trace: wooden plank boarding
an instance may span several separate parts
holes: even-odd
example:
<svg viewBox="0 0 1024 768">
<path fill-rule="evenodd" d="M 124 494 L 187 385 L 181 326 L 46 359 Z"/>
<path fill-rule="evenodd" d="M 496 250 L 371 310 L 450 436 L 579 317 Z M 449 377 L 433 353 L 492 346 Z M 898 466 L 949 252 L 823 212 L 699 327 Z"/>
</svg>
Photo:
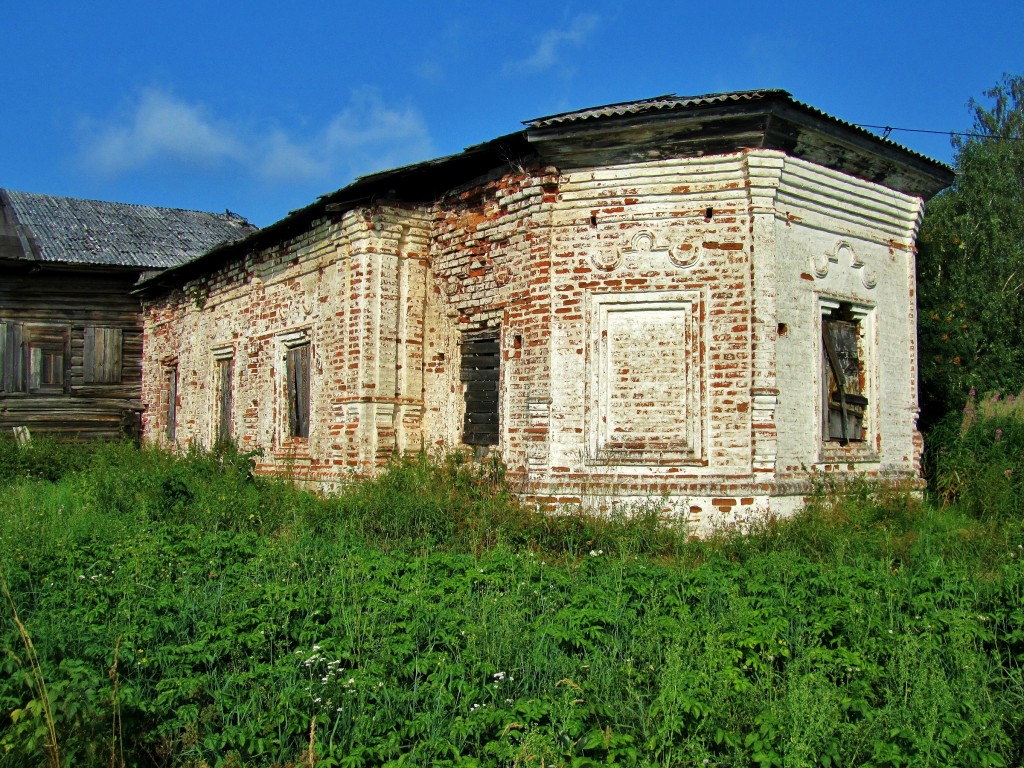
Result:
<svg viewBox="0 0 1024 768">
<path fill-rule="evenodd" d="M 83 361 L 85 383 L 121 383 L 123 331 L 119 328 L 88 326 L 84 330 Z"/>
<path fill-rule="evenodd" d="M 310 347 L 308 343 L 288 349 L 286 360 L 289 407 L 289 429 L 290 437 L 308 438 L 309 434 L 309 357 Z"/>
<path fill-rule="evenodd" d="M 167 402 L 166 415 L 165 434 L 168 440 L 172 442 L 175 440 L 176 428 L 177 396 L 177 387 L 178 369 L 177 364 L 168 367 L 165 372 L 166 380 Z"/>
<path fill-rule="evenodd" d="M 0 391 L 5 392 L 25 392 L 25 386 L 23 368 L 23 327 L 21 323 L 11 322 L 1 323 L 0 343 L 2 352 L 0 356 L 0 363 L 3 369 Z"/>
<path fill-rule="evenodd" d="M 233 364 L 233 358 L 224 358 L 217 361 L 219 373 L 218 417 L 218 443 L 225 444 L 230 441 L 232 437 L 232 395 L 233 389 L 232 384 Z"/>
<path fill-rule="evenodd" d="M 464 385 L 464 400 L 465 410 L 463 430 L 463 442 L 468 445 L 493 445 L 498 443 L 500 426 L 499 414 L 500 338 L 496 331 L 485 335 L 465 339 L 462 344 L 461 353 L 460 378 Z"/>
</svg>

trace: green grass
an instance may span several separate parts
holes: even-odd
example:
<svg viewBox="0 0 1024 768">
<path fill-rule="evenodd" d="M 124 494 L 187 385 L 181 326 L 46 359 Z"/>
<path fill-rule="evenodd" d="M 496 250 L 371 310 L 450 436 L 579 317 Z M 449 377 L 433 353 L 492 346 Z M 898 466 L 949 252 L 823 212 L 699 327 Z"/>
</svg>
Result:
<svg viewBox="0 0 1024 768">
<path fill-rule="evenodd" d="M 1019 765 L 1024 754 L 1024 575 L 1020 560 L 1024 540 L 1012 484 L 998 500 L 960 483 L 945 505 L 867 486 L 826 489 L 795 520 L 766 522 L 751 533 L 693 542 L 648 511 L 609 520 L 577 513 L 541 516 L 519 506 L 505 488 L 500 465 L 477 466 L 454 455 L 438 462 L 412 458 L 334 498 L 320 499 L 282 481 L 252 476 L 251 458 L 233 451 L 179 456 L 128 446 L 90 446 L 77 450 L 37 443 L 31 457 L 0 443 L 0 571 L 39 659 L 33 668 L 11 611 L 0 613 L 0 767 L 48 763 L 49 726 L 34 673 L 43 678 L 60 759 L 65 765 L 284 766 L 458 765 L 977 766 Z M 942 453 L 946 473 L 977 457 L 973 435 L 954 432 Z M 975 463 L 958 477 L 988 477 Z"/>
</svg>

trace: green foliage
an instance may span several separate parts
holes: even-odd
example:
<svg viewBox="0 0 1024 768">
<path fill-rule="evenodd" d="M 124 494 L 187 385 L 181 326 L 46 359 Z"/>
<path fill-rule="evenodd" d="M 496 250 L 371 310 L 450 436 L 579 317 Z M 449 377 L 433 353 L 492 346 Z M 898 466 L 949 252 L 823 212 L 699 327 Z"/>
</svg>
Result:
<svg viewBox="0 0 1024 768">
<path fill-rule="evenodd" d="M 480 551 L 524 528 L 531 515 L 515 501 L 504 482 L 504 467 L 496 458 L 483 463 L 470 463 L 463 454 L 453 453 L 436 462 L 424 456 L 398 458 L 377 478 L 356 484 L 326 505 L 311 509 L 308 522 L 320 530 L 342 528 L 381 548 L 416 550 L 443 548 L 453 551 Z"/>
<path fill-rule="evenodd" d="M 10 612 L 0 617 L 0 767 L 45 763 L 47 724 L 37 678 L 44 681 L 62 762 L 67 765 L 253 766 L 508 765 L 597 766 L 1012 765 L 1024 751 L 1024 599 L 1021 526 L 1003 514 L 961 512 L 962 494 L 941 510 L 895 488 L 823 486 L 806 512 L 791 521 L 767 521 L 749 533 L 693 542 L 661 523 L 658 503 L 632 517 L 536 516 L 510 501 L 498 463 L 483 468 L 458 459 L 397 461 L 382 477 L 327 500 L 304 493 L 285 481 L 252 476 L 251 458 L 235 453 L 173 455 L 124 445 L 90 448 L 84 467 L 51 480 L 15 473 L 0 486 L 0 568 L 37 655 L 38 677 Z"/>
<path fill-rule="evenodd" d="M 962 414 L 952 414 L 940 423 L 929 436 L 928 469 L 930 484 L 940 503 L 953 504 L 964 513 L 981 520 L 997 520 L 1012 523 L 1021 519 L 1021 501 L 1024 485 L 1024 398 L 1015 396 L 1004 398 L 994 392 L 978 402 L 972 393 Z"/>
<path fill-rule="evenodd" d="M 920 362 L 922 423 L 930 425 L 965 402 L 969 389 L 1011 391 L 1024 390 L 1024 76 L 1005 75 L 1002 81 L 986 93 L 987 105 L 971 100 L 969 106 L 973 114 L 972 137 L 954 139 L 956 175 L 955 185 L 930 201 L 920 235 L 920 254 L 918 262 Z"/>
<path fill-rule="evenodd" d="M 524 531 L 524 538 L 535 548 L 574 559 L 590 556 L 676 555 L 685 547 L 686 539 L 685 529 L 666 514 L 661 503 L 653 500 L 626 508 L 618 508 L 605 514 L 596 515 L 581 508 L 566 508 L 555 513 L 535 515 L 528 519 L 529 529 Z"/>
<path fill-rule="evenodd" d="M 0 482 L 9 482 L 18 478 L 37 478 L 55 481 L 69 473 L 83 469 L 88 464 L 90 455 L 95 446 L 90 443 L 78 443 L 56 440 L 44 435 L 35 437 L 25 445 L 19 445 L 12 435 L 5 433 L 0 435 Z"/>
</svg>

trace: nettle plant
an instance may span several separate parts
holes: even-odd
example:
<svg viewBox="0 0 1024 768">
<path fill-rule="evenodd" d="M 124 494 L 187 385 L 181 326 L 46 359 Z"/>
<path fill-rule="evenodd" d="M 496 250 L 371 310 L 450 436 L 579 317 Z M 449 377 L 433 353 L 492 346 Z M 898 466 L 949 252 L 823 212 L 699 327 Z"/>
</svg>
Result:
<svg viewBox="0 0 1024 768">
<path fill-rule="evenodd" d="M 944 508 L 892 491 L 851 488 L 813 500 L 803 515 L 702 541 L 688 541 L 650 521 L 587 517 L 582 511 L 536 518 L 502 502 L 505 490 L 474 467 L 419 462 L 395 465 L 394 473 L 330 499 L 313 496 L 213 455 L 173 455 L 108 446 L 53 479 L 13 473 L 0 489 L 0 570 L 9 585 L 11 609 L 0 622 L 4 652 L 0 659 L 0 767 L 31 764 L 122 765 L 636 765 L 1009 765 L 1019 761 L 1024 730 L 1018 671 L 1024 660 L 1023 531 L 1018 519 L 972 489 L 991 465 L 1002 477 L 1018 455 L 1019 427 L 979 418 L 963 434 L 953 425 L 942 467 L 964 479 Z M 369 519 L 393 510 L 434 533 L 427 544 Z M 471 536 L 433 525 L 445 502 L 477 527 Z"/>
</svg>

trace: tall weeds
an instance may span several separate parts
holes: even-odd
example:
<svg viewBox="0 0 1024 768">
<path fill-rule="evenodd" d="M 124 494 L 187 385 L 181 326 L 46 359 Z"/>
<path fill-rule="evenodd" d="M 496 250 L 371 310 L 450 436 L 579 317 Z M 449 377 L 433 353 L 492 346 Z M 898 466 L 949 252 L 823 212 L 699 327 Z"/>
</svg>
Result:
<svg viewBox="0 0 1024 768">
<path fill-rule="evenodd" d="M 22 720 L 41 717 L 45 731 L 45 736 L 41 741 L 41 750 L 47 758 L 51 768 L 58 768 L 62 765 L 53 712 L 41 664 L 30 634 L 20 619 L 4 573 L 0 572 L 0 587 L 9 605 L 12 618 L 25 651 L 25 656 L 28 666 L 25 677 L 34 695 L 24 708 L 18 708 L 9 713 L 15 727 Z M 40 741 L 38 728 L 23 729 L 25 737 L 32 742 Z"/>
<path fill-rule="evenodd" d="M 995 519 L 1008 522 L 1020 519 L 1022 492 L 1024 488 L 1024 396 L 1003 398 L 996 392 L 978 400 L 972 395 L 961 415 L 951 414 L 932 431 L 927 442 L 926 469 L 930 487 L 938 503 L 956 508 L 977 519 Z"/>
<path fill-rule="evenodd" d="M 657 503 L 620 517 L 534 514 L 510 497 L 497 462 L 482 467 L 455 456 L 439 462 L 403 458 L 375 480 L 322 499 L 281 481 L 252 475 L 251 457 L 235 453 L 173 455 L 129 446 L 97 446 L 51 479 L 17 470 L 2 485 L 0 566 L 13 618 L 0 624 L 2 647 L 23 649 L 0 660 L 0 767 L 53 762 L 51 743 L 63 764 L 160 765 L 515 765 L 1017 765 L 1024 750 L 1024 607 L 1019 525 L 1005 514 L 960 507 L 963 491 L 941 508 L 900 490 L 864 485 L 827 487 L 792 521 L 768 521 L 748 533 L 693 542 L 660 520 Z"/>
</svg>

